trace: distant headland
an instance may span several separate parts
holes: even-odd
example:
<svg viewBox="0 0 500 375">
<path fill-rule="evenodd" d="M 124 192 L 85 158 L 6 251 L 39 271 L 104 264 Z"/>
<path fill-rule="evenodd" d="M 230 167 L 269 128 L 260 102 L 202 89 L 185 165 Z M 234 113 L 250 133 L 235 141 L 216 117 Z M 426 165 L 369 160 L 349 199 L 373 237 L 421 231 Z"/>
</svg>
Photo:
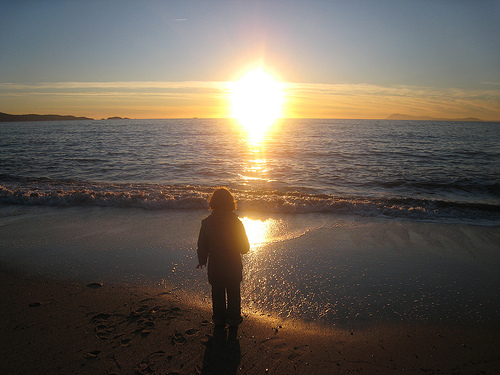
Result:
<svg viewBox="0 0 500 375">
<path fill-rule="evenodd" d="M 108 117 L 107 120 L 126 120 L 131 119 L 126 117 L 112 116 L 114 117 Z M 104 118 L 101 120 L 105 120 Z"/>
<path fill-rule="evenodd" d="M 414 116 L 403 114 L 395 113 L 386 118 L 388 120 L 404 120 L 427 121 L 457 121 L 478 122 L 482 122 L 483 120 L 476 118 L 471 117 L 467 118 L 437 118 L 425 116 Z"/>
<path fill-rule="evenodd" d="M 68 115 L 67 116 L 50 114 L 48 115 L 31 114 L 15 115 L 3 113 L 0 112 L 0 122 L 14 122 L 37 121 L 64 121 L 87 120 L 93 120 L 92 118 L 84 117 L 79 117 Z"/>
<path fill-rule="evenodd" d="M 94 120 L 93 118 L 85 117 L 78 117 L 70 115 L 59 115 L 51 114 L 47 115 L 33 114 L 28 114 L 16 115 L 4 113 L 0 112 L 0 122 L 18 122 L 41 121 L 66 121 L 89 120 Z M 130 118 L 124 117 L 113 116 L 106 119 L 103 118 L 102 120 L 127 120 Z"/>
</svg>

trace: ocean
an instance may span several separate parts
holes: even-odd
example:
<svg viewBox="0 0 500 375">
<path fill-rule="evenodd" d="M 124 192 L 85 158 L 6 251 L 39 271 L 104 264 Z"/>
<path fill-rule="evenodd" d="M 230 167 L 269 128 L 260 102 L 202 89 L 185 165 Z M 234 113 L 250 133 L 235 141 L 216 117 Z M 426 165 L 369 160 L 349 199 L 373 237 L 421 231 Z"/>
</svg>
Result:
<svg viewBox="0 0 500 375">
<path fill-rule="evenodd" d="M 484 225 L 499 225 L 500 218 L 500 123 L 493 123 L 369 120 L 283 120 L 275 125 L 261 144 L 253 144 L 247 140 L 245 132 L 232 120 L 210 119 L 128 120 L 10 123 L 0 123 L 0 203 L 51 206 L 94 206 L 137 207 L 147 209 L 190 209 L 207 208 L 206 199 L 215 186 L 227 186 L 236 194 L 242 210 L 275 213 L 305 213 L 314 212 L 444 222 L 465 222 Z"/>
<path fill-rule="evenodd" d="M 0 264 L 45 276 L 89 282 L 140 283 L 184 291 L 200 304 L 209 305 L 210 295 L 205 273 L 196 270 L 196 242 L 201 219 L 208 215 L 207 198 L 216 186 L 228 186 L 238 199 L 238 214 L 245 225 L 251 244 L 251 252 L 244 256 L 243 311 L 345 326 L 376 321 L 419 321 L 497 324 L 500 300 L 500 123 L 367 120 L 284 119 L 275 124 L 260 143 L 250 140 L 245 130 L 231 119 L 170 119 L 166 120 L 122 120 L 0 123 Z"/>
</svg>

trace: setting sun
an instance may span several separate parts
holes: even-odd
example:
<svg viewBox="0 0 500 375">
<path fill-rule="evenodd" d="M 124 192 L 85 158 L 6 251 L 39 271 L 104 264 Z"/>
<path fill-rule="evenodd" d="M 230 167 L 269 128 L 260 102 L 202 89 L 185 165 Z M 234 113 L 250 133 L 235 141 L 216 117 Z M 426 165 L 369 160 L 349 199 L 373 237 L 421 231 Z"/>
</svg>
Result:
<svg viewBox="0 0 500 375">
<path fill-rule="evenodd" d="M 232 106 L 232 114 L 248 132 L 250 140 L 254 142 L 259 142 L 263 137 L 265 133 L 275 120 L 281 117 L 281 109 L 284 99 L 282 84 L 261 69 L 256 69 L 248 72 L 238 81 L 233 84 L 231 96 Z"/>
</svg>

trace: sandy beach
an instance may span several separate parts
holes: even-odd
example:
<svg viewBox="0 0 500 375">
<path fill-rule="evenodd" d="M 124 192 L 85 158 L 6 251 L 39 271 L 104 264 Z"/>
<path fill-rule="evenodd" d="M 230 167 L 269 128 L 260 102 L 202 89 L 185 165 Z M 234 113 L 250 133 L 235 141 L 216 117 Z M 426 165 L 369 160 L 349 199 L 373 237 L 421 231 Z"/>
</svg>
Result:
<svg viewBox="0 0 500 375">
<path fill-rule="evenodd" d="M 217 330 L 210 321 L 210 311 L 193 305 L 188 295 L 151 288 L 128 287 L 96 284 L 82 284 L 50 280 L 39 277 L 31 277 L 3 269 L 0 275 L 2 284 L 0 305 L 2 344 L 1 372 L 7 374 L 298 374 L 346 374 L 351 373 L 374 374 L 402 373 L 435 374 L 497 374 L 500 369 L 500 350 L 499 330 L 464 326 L 413 324 L 374 325 L 357 330 L 326 328 L 289 320 L 281 320 L 265 315 L 246 314 L 244 322 L 237 331 Z"/>
<path fill-rule="evenodd" d="M 497 272 L 499 231 L 497 227 L 343 218 L 330 219 L 319 215 L 263 216 L 247 214 L 245 221 L 268 235 L 261 242 L 254 239 L 253 251 L 245 259 L 245 279 L 242 286 L 244 321 L 237 331 L 216 329 L 211 321 L 210 297 L 205 273 L 195 270 L 195 242 L 200 220 L 207 212 L 159 211 L 72 208 L 68 209 L 4 207 L 0 224 L 0 293 L 1 373 L 12 374 L 388 374 L 496 374 L 500 372 L 500 327 L 498 320 L 499 281 Z"/>
</svg>

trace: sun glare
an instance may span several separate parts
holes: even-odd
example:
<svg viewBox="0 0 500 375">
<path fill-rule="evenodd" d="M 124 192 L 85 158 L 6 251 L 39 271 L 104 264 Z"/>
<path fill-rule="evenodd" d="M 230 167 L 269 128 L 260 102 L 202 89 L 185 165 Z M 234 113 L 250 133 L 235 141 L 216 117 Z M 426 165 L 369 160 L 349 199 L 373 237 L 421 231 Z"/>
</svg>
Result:
<svg viewBox="0 0 500 375">
<path fill-rule="evenodd" d="M 248 239 L 252 250 L 257 250 L 260 246 L 265 244 L 271 240 L 276 225 L 275 221 L 269 219 L 264 221 L 260 220 L 251 219 L 247 217 L 244 217 L 240 219 L 243 222 Z"/>
<path fill-rule="evenodd" d="M 281 108 L 284 98 L 282 84 L 261 69 L 256 69 L 248 72 L 238 81 L 233 83 L 231 96 L 232 104 L 232 114 L 240 123 L 248 133 L 250 141 L 257 143 L 261 141 L 269 128 L 281 115 Z"/>
<path fill-rule="evenodd" d="M 240 219 L 244 225 L 247 236 L 251 247 L 251 251 L 258 251 L 262 249 L 264 245 L 270 244 L 270 243 L 286 239 L 290 233 L 287 229 L 282 220 L 273 218 L 259 219 L 252 219 L 246 216 L 240 218 Z"/>
</svg>

